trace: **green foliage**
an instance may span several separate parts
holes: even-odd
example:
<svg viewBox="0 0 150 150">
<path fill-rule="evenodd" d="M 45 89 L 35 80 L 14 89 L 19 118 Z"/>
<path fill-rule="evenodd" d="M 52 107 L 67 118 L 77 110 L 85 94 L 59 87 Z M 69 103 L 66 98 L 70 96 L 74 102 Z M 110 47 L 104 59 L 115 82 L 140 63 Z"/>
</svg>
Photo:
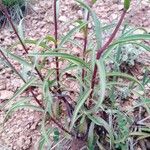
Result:
<svg viewBox="0 0 150 150">
<path fill-rule="evenodd" d="M 27 3 L 28 4 L 29 3 L 25 0 L 2 0 L 2 2 L 3 6 L 7 9 L 8 13 L 11 17 L 11 18 L 14 22 L 19 23 L 22 18 L 23 18 L 27 11 L 26 11 L 28 7 Z M 0 26 L 4 26 L 2 25 L 5 24 L 8 22 L 5 16 L 1 11 L 0 9 Z"/>
<path fill-rule="evenodd" d="M 73 55 L 71 49 L 65 48 L 68 43 L 73 47 L 82 48 L 82 45 L 76 40 L 72 40 L 75 33 L 86 31 L 85 30 L 88 20 L 77 20 L 78 24 L 64 36 L 58 39 L 55 32 L 55 36 L 51 35 L 47 35 L 43 38 L 38 40 L 24 39 L 21 24 L 19 27 L 19 34 L 15 29 L 14 31 L 20 38 L 21 44 L 26 51 L 26 45 L 32 45 L 35 49 L 35 50 L 27 54 L 24 59 L 13 52 L 18 44 L 18 42 L 11 46 L 8 50 L 0 48 L 0 52 L 7 56 L 5 60 L 10 68 L 24 81 L 24 85 L 17 90 L 13 97 L 0 107 L 4 112 L 7 105 L 8 105 L 16 99 L 19 98 L 20 102 L 15 103 L 6 113 L 6 121 L 11 114 L 17 109 L 24 108 L 28 108 L 40 111 L 43 115 L 41 123 L 41 138 L 39 142 L 39 149 L 44 150 L 46 145 L 49 149 L 58 147 L 62 148 L 61 141 L 70 139 L 72 140 L 76 137 L 81 137 L 78 139 L 86 139 L 86 145 L 89 149 L 93 150 L 97 148 L 102 149 L 120 149 L 125 150 L 129 148 L 129 141 L 133 136 L 133 142 L 138 138 L 143 139 L 149 137 L 149 126 L 144 125 L 146 133 L 140 127 L 133 124 L 136 120 L 131 114 L 134 110 L 139 108 L 144 110 L 149 116 L 150 112 L 149 100 L 146 95 L 145 87 L 150 81 L 148 75 L 149 70 L 147 67 L 142 81 L 138 80 L 136 77 L 121 71 L 120 66 L 124 63 L 133 66 L 138 55 L 143 51 L 150 51 L 149 46 L 142 41 L 150 40 L 150 35 L 146 33 L 140 34 L 134 34 L 135 29 L 127 28 L 129 30 L 123 30 L 121 35 L 120 35 L 114 39 L 113 35 L 117 33 L 109 34 L 113 41 L 106 43 L 106 47 L 102 52 L 100 59 L 96 57 L 97 51 L 100 51 L 104 41 L 103 34 L 113 28 L 116 25 L 112 25 L 103 26 L 103 25 L 94 11 L 85 3 L 83 1 L 77 0 L 78 4 L 89 12 L 93 25 L 93 31 L 95 38 L 89 37 L 90 40 L 84 43 L 86 45 L 85 54 L 83 57 L 82 52 L 77 56 Z M 127 100 L 130 95 L 135 93 L 139 94 L 139 99 L 129 110 L 122 108 L 123 99 Z M 32 104 L 31 100 L 29 101 L 30 96 L 25 97 L 26 100 L 20 99 L 20 95 L 27 90 L 30 90 L 34 100 L 39 106 Z M 20 75 L 7 58 L 13 59 L 19 63 L 22 68 L 22 72 Z M 39 102 L 34 94 L 31 87 L 41 90 L 42 100 Z M 55 59 L 56 66 L 52 68 L 48 64 L 50 59 Z M 70 88 L 69 83 L 75 83 L 77 92 Z M 129 9 L 130 1 L 126 0 L 124 4 L 126 10 Z M 12 6 L 16 1 L 5 1 L 5 5 Z M 58 30 L 56 25 L 58 12 L 58 1 L 56 0 L 57 6 L 56 15 L 55 30 Z M 50 121 L 56 124 L 57 128 L 51 126 Z M 63 64 L 63 67 L 57 68 L 57 63 Z M 132 132 L 131 129 L 140 129 L 136 132 Z M 71 91 L 75 95 L 72 100 Z M 50 43 L 55 48 L 49 48 Z M 114 66 L 110 66 L 111 62 L 113 62 Z M 93 4 L 97 1 L 96 0 L 92 0 Z M 17 1 L 19 6 L 21 1 Z M 59 70 L 59 74 L 55 73 Z M 67 79 L 68 83 L 64 83 Z M 64 123 L 60 122 L 64 119 Z M 40 48 L 40 53 L 37 49 Z M 83 79 L 83 72 L 85 72 Z M 92 86 L 94 82 L 94 88 Z M 93 81 L 93 76 L 95 77 Z"/>
<path fill-rule="evenodd" d="M 2 0 L 2 3 L 7 7 L 11 7 L 16 5 L 23 6 L 25 2 L 25 0 Z"/>
<path fill-rule="evenodd" d="M 127 11 L 128 10 L 130 6 L 131 0 L 124 0 L 124 7 Z"/>
</svg>

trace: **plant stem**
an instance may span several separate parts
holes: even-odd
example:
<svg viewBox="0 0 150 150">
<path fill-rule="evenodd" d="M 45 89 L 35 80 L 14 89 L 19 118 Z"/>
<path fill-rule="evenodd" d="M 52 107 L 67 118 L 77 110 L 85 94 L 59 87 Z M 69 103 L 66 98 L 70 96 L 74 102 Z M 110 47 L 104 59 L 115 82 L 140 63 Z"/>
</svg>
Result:
<svg viewBox="0 0 150 150">
<path fill-rule="evenodd" d="M 23 42 L 16 29 L 10 17 L 6 8 L 0 3 L 0 9 L 1 9 L 3 13 L 6 17 L 11 25 L 14 31 L 22 46 L 26 53 L 27 54 L 28 54 L 28 50 Z M 73 134 L 66 129 L 60 124 L 51 116 L 50 116 L 52 121 L 61 129 L 65 132 L 73 136 Z M 2 50 L 1 52 L 3 56 L 7 61 L 9 64 L 15 71 L 19 77 L 21 77 L 22 80 L 26 83 L 26 82 L 18 72 L 13 66 L 7 58 L 3 53 Z M 32 90 L 31 86 L 29 89 L 29 90 L 32 94 L 35 100 L 42 109 L 45 109 L 43 105 L 41 104 Z M 55 48 L 57 48 L 57 18 L 56 18 L 55 31 L 55 39 L 56 41 Z M 56 60 L 57 64 L 56 66 L 57 74 L 57 81 L 59 81 L 59 70 L 58 57 Z M 44 80 L 44 79 L 42 75 L 35 66 L 35 69 L 39 77 L 43 82 Z M 68 101 L 64 98 L 63 99 L 64 101 Z M 56 15 L 55 15 L 55 17 L 58 17 Z M 55 8 L 56 10 L 56 7 Z M 59 83 L 58 84 L 59 86 Z"/>
<path fill-rule="evenodd" d="M 23 78 L 11 63 L 7 58 L 3 52 L 1 50 L 0 52 L 3 57 L 7 62 L 8 64 L 18 76 L 22 79 L 25 84 L 26 82 L 24 78 Z M 51 116 L 50 115 L 51 120 L 61 129 L 67 133 L 73 136 L 74 136 L 73 133 L 70 132 L 66 129 L 59 123 Z M 42 105 L 41 102 L 38 100 L 31 87 L 29 87 L 29 92 L 32 93 L 33 96 L 37 104 L 43 109 L 44 109 L 43 103 Z"/>
<path fill-rule="evenodd" d="M 99 60 L 101 58 L 102 54 L 109 46 L 115 37 L 117 33 L 118 32 L 121 25 L 123 21 L 127 11 L 124 9 L 122 14 L 120 18 L 116 27 L 115 28 L 115 29 L 108 40 L 104 45 L 103 47 L 99 49 L 96 56 L 96 60 Z M 96 64 L 95 63 L 94 71 L 92 76 L 91 87 L 92 91 L 90 95 L 90 98 L 92 98 L 94 88 L 95 84 L 96 77 L 97 75 L 97 71 L 98 69 Z"/>
<path fill-rule="evenodd" d="M 26 82 L 24 78 L 23 78 L 15 68 L 7 58 L 3 52 L 1 50 L 0 52 L 3 57 L 7 62 L 8 64 L 18 76 L 22 79 L 25 84 Z M 33 96 L 38 105 L 42 108 L 44 108 L 44 107 L 41 103 L 37 98 L 32 89 L 32 87 L 29 87 L 29 92 L 32 93 Z"/>
<path fill-rule="evenodd" d="M 82 58 L 83 56 L 83 61 L 85 61 L 86 49 L 87 49 L 88 35 L 88 24 L 87 24 L 83 32 L 84 32 L 84 44 L 83 51 L 83 55 Z M 82 80 L 84 84 L 85 71 L 86 70 L 82 69 Z M 88 12 L 86 20 L 87 22 L 89 19 L 89 12 Z M 84 89 L 83 88 L 83 90 L 84 90 Z"/>
<path fill-rule="evenodd" d="M 54 31 L 55 39 L 55 49 L 57 49 L 58 45 L 58 30 L 57 17 L 57 0 L 54 0 L 54 21 L 55 33 Z M 59 74 L 59 62 L 58 57 L 55 57 L 56 65 L 56 75 L 58 90 L 60 88 L 60 84 L 59 83 L 60 79 Z"/>
<path fill-rule="evenodd" d="M 51 116 L 50 115 L 51 118 L 50 119 L 61 129 L 67 133 L 72 136 L 73 136 L 75 135 L 71 132 L 70 132 L 66 129 L 58 122 Z"/>
<path fill-rule="evenodd" d="M 58 28 L 57 13 L 57 0 L 54 0 L 54 25 L 55 31 L 54 29 L 55 43 L 55 49 L 59 48 L 58 47 Z M 61 96 L 62 93 L 60 89 L 60 85 L 59 83 L 60 79 L 59 66 L 59 61 L 58 57 L 55 57 L 56 65 L 56 73 L 57 87 L 58 88 L 57 91 Z M 61 98 L 65 104 L 66 104 L 69 109 L 70 107 L 70 112 L 72 112 L 74 108 L 72 106 L 67 100 L 65 97 L 61 97 Z M 56 52 L 58 52 L 57 49 Z"/>
<path fill-rule="evenodd" d="M 8 20 L 12 27 L 12 28 L 14 31 L 22 46 L 26 54 L 28 54 L 28 49 L 23 42 L 16 29 L 14 24 L 11 19 L 11 18 L 8 13 L 7 9 L 4 7 L 0 6 L 0 8 L 3 8 L 2 11 Z M 42 75 L 37 68 L 36 66 L 35 69 L 39 77 L 42 81 L 44 80 Z"/>
</svg>

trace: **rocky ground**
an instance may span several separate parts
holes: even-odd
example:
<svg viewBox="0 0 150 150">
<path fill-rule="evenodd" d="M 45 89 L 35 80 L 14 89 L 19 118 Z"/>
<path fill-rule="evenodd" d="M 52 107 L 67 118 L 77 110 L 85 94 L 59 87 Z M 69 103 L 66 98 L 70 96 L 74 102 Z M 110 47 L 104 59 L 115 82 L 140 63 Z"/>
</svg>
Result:
<svg viewBox="0 0 150 150">
<path fill-rule="evenodd" d="M 40 113 L 35 111 L 22 109 L 14 113 L 13 114 L 4 125 L 4 128 L 0 127 L 0 150 L 8 149 L 21 150 L 21 149 L 26 150 L 34 150 L 38 149 L 37 147 L 37 143 L 40 137 L 40 131 L 39 127 L 40 123 L 42 117 Z M 54 34 L 52 6 L 52 1 L 46 0 L 39 0 L 37 3 L 33 4 L 34 11 L 25 17 L 24 22 L 26 36 L 35 39 L 41 38 L 48 34 Z M 2 57 L 0 57 L 0 103 L 5 101 L 12 97 L 14 93 L 23 83 L 12 71 L 12 70 L 7 67 L 2 62 Z M 71 25 L 72 22 L 78 18 L 82 18 L 82 11 L 78 5 L 76 4 L 74 0 L 60 0 L 59 25 L 59 35 L 64 34 L 69 30 L 67 29 L 72 29 L 74 26 Z M 126 18 L 132 26 L 144 27 L 150 33 L 150 4 L 147 0 L 143 0 L 141 5 L 137 5 L 136 1 L 132 0 L 132 8 L 129 12 Z M 98 0 L 96 4 L 92 7 L 101 19 L 103 24 L 106 23 L 110 23 L 118 18 L 121 12 L 123 7 L 122 3 L 118 0 Z M 0 47 L 6 48 L 16 41 L 16 37 L 12 30 L 8 28 L 4 28 L 6 29 L 1 29 L 0 40 Z M 139 60 L 143 59 L 148 67 L 150 64 L 149 58 L 150 54 L 147 53 L 147 55 L 141 55 Z M 21 56 L 23 55 L 23 51 L 21 46 L 19 46 L 15 49 L 15 53 Z M 2 124 L 5 115 L 3 111 L 0 111 L 0 124 Z M 17 70 L 21 67 L 14 61 L 9 60 L 14 64 Z M 82 38 L 82 34 L 77 34 L 75 38 Z M 67 24 L 67 26 L 63 25 Z M 23 94 L 26 95 L 27 93 Z"/>
</svg>

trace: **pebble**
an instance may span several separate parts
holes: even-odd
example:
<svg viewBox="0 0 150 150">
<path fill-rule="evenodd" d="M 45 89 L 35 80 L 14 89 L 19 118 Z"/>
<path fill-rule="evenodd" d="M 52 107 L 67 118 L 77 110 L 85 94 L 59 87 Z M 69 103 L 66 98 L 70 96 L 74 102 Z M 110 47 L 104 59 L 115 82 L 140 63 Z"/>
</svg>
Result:
<svg viewBox="0 0 150 150">
<path fill-rule="evenodd" d="M 139 91 L 137 92 L 141 95 L 144 95 L 144 92 L 143 91 Z"/>
<path fill-rule="evenodd" d="M 63 22 L 67 22 L 68 20 L 66 16 L 60 16 L 59 19 L 59 21 Z"/>
<path fill-rule="evenodd" d="M 2 81 L 0 79 L 0 90 L 5 90 L 6 88 L 6 84 Z"/>
<path fill-rule="evenodd" d="M 131 97 L 135 100 L 137 100 L 139 97 L 140 96 L 135 94 Z"/>
<path fill-rule="evenodd" d="M 83 39 L 84 37 L 83 38 L 83 33 L 76 33 L 75 36 L 75 38 Z"/>
<path fill-rule="evenodd" d="M 0 91 L 0 99 L 2 100 L 6 100 L 10 99 L 13 95 L 14 93 L 10 91 L 5 90 L 1 90 L 3 91 Z"/>
</svg>

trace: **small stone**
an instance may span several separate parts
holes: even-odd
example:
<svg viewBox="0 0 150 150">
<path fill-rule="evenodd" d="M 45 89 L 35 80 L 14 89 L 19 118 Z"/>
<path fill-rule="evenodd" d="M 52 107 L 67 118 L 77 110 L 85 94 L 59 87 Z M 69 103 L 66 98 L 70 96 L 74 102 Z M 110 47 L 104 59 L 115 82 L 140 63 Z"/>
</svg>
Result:
<svg viewBox="0 0 150 150">
<path fill-rule="evenodd" d="M 139 98 L 139 97 L 140 96 L 135 94 L 131 97 L 135 100 Z"/>
<path fill-rule="evenodd" d="M 30 145 L 31 141 L 30 139 L 27 139 L 25 142 L 26 145 Z"/>
<path fill-rule="evenodd" d="M 137 92 L 141 95 L 144 95 L 144 91 L 139 91 Z"/>
<path fill-rule="evenodd" d="M 75 36 L 75 38 L 83 39 L 83 34 L 81 33 L 76 33 Z"/>
<path fill-rule="evenodd" d="M 80 16 L 84 15 L 83 14 L 82 10 L 78 10 L 78 12 L 77 12 L 79 15 Z"/>
<path fill-rule="evenodd" d="M 22 137 L 20 137 L 17 141 L 17 145 L 20 147 L 22 147 L 24 142 L 24 138 Z"/>
<path fill-rule="evenodd" d="M 6 88 L 6 84 L 5 83 L 0 81 L 0 90 L 5 90 Z"/>
<path fill-rule="evenodd" d="M 137 78 L 140 80 L 144 79 L 143 78 L 143 76 L 138 76 Z"/>
<path fill-rule="evenodd" d="M 117 19 L 118 15 L 116 14 L 112 14 L 111 18 L 112 16 L 112 19 Z"/>
<path fill-rule="evenodd" d="M 123 5 L 118 5 L 118 9 L 121 10 L 123 9 Z"/>
<path fill-rule="evenodd" d="M 13 95 L 14 93 L 10 91 L 4 90 L 2 91 L 0 91 L 0 98 L 1 100 L 5 100 L 10 99 Z"/>
<path fill-rule="evenodd" d="M 66 16 L 60 16 L 59 19 L 59 21 L 63 22 L 67 22 L 68 20 Z"/>
<path fill-rule="evenodd" d="M 35 130 L 37 126 L 37 123 L 34 123 L 30 128 L 31 130 Z"/>
<path fill-rule="evenodd" d="M 72 25 L 70 25 L 69 28 L 71 30 L 75 27 Z"/>
<path fill-rule="evenodd" d="M 37 98 L 38 100 L 42 100 L 42 95 L 41 94 L 37 96 Z"/>
</svg>

